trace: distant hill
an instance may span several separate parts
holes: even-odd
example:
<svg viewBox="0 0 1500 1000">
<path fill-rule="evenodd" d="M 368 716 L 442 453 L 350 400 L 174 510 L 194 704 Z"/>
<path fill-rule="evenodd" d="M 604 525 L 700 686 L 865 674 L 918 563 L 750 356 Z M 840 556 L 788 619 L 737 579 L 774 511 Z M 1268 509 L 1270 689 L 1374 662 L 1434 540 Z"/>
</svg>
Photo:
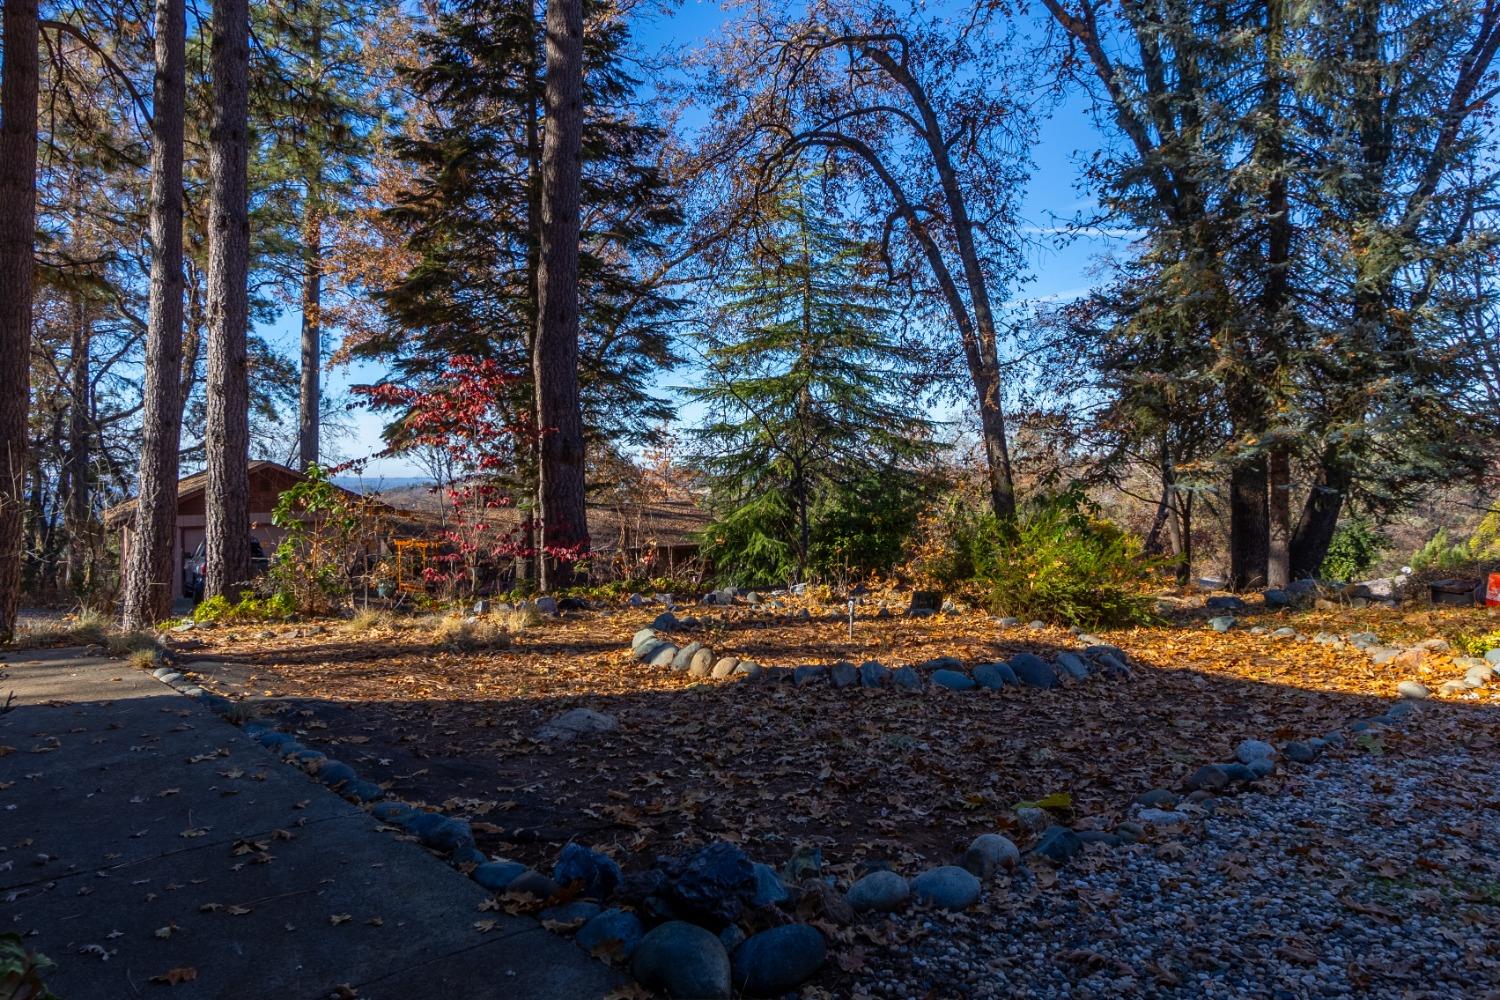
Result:
<svg viewBox="0 0 1500 1000">
<path fill-rule="evenodd" d="M 394 491 L 412 491 L 431 486 L 433 481 L 429 477 L 417 476 L 345 476 L 332 476 L 332 483 L 352 492 L 367 494 L 379 494 Z"/>
</svg>

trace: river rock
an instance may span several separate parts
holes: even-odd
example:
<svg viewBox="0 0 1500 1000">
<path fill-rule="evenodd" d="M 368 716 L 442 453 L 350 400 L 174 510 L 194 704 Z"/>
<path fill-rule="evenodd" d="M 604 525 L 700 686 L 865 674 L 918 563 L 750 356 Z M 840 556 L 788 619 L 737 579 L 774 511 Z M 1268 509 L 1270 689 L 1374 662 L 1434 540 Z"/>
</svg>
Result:
<svg viewBox="0 0 1500 1000">
<path fill-rule="evenodd" d="M 971 843 L 965 853 L 961 862 L 962 866 L 982 880 L 987 880 L 1003 868 L 1013 868 L 1020 863 L 1020 854 L 1014 843 L 1004 836 L 990 833 L 977 836 Z"/>
<path fill-rule="evenodd" d="M 922 681 L 920 676 L 912 666 L 903 666 L 889 672 L 889 682 L 891 686 L 905 689 L 918 691 L 922 689 Z"/>
<path fill-rule="evenodd" d="M 702 644 L 695 641 L 680 648 L 673 658 L 670 667 L 676 671 L 686 671 L 690 665 L 694 656 L 703 648 Z"/>
<path fill-rule="evenodd" d="M 633 975 L 642 984 L 679 1000 L 717 1000 L 730 997 L 731 989 L 729 959 L 718 937 L 701 927 L 682 921 L 669 921 L 656 927 L 643 937 L 634 953 L 631 969 Z"/>
<path fill-rule="evenodd" d="M 575 887 L 579 895 L 586 898 L 605 899 L 620 885 L 623 876 L 617 863 L 608 856 L 576 843 L 569 843 L 562 848 L 552 878 L 563 887 Z"/>
<path fill-rule="evenodd" d="M 733 674 L 740 661 L 735 657 L 727 656 L 720 659 L 715 663 L 711 673 L 712 679 L 723 679 L 727 678 Z"/>
<path fill-rule="evenodd" d="M 934 684 L 950 690 L 961 691 L 967 691 L 976 687 L 976 681 L 961 671 L 948 669 L 940 669 L 931 674 L 931 679 Z"/>
<path fill-rule="evenodd" d="M 1199 767 L 1184 783 L 1184 788 L 1189 791 L 1207 790 L 1212 791 L 1224 788 L 1229 782 L 1229 778 L 1226 772 L 1216 765 L 1210 764 Z"/>
<path fill-rule="evenodd" d="M 821 933 L 807 924 L 791 924 L 772 928 L 750 936 L 734 952 L 731 965 L 734 985 L 747 997 L 778 997 L 795 989 L 817 972 L 826 958 L 826 946 Z"/>
<path fill-rule="evenodd" d="M 992 663 L 976 665 L 972 673 L 974 681 L 981 687 L 992 690 L 1019 683 L 1009 665 L 1004 663 Z"/>
<path fill-rule="evenodd" d="M 1236 758 L 1241 762 L 1248 765 L 1258 758 L 1275 759 L 1276 751 L 1272 745 L 1264 741 L 1252 739 L 1248 739 L 1241 742 L 1236 749 Z"/>
<path fill-rule="evenodd" d="M 1052 688 L 1057 686 L 1059 682 L 1056 672 L 1050 664 L 1036 655 L 1023 652 L 1011 657 L 1009 665 L 1022 684 L 1038 688 Z"/>
<path fill-rule="evenodd" d="M 1056 654 L 1055 663 L 1060 667 L 1075 681 L 1084 681 L 1089 675 L 1090 669 L 1088 664 L 1080 655 L 1067 651 Z"/>
<path fill-rule="evenodd" d="M 965 909 L 977 900 L 981 889 L 980 881 L 969 871 L 961 867 L 949 865 L 929 870 L 917 876 L 911 881 L 911 891 L 918 901 L 943 909 L 954 910 Z"/>
<path fill-rule="evenodd" d="M 906 880 L 892 871 L 874 871 L 862 877 L 852 885 L 847 895 L 848 902 L 857 911 L 871 911 L 888 912 L 896 910 L 905 903 L 911 891 Z"/>
<path fill-rule="evenodd" d="M 832 665 L 829 670 L 830 682 L 835 689 L 841 689 L 857 685 L 859 681 L 859 671 L 853 664 L 845 661 L 841 661 Z"/>
<path fill-rule="evenodd" d="M 1424 700 L 1430 697 L 1430 689 L 1425 685 L 1413 680 L 1403 680 L 1397 684 L 1397 691 L 1402 697 L 1417 700 Z"/>
<path fill-rule="evenodd" d="M 1056 864 L 1064 864 L 1083 847 L 1083 841 L 1072 829 L 1059 825 L 1052 825 L 1045 830 L 1032 852 L 1043 857 Z"/>
<path fill-rule="evenodd" d="M 586 951 L 598 957 L 627 959 L 634 953 L 643 936 L 643 929 L 639 919 L 633 912 L 615 908 L 600 912 L 581 927 L 575 937 L 575 942 Z"/>
<path fill-rule="evenodd" d="M 675 614 L 670 611 L 664 611 L 657 616 L 651 624 L 651 628 L 663 631 L 673 631 L 678 629 L 681 623 Z"/>
<path fill-rule="evenodd" d="M 537 730 L 537 738 L 545 742 L 569 742 L 581 736 L 610 732 L 618 729 L 618 722 L 613 716 L 585 708 L 576 708 L 556 716 Z"/>
<path fill-rule="evenodd" d="M 822 665 L 802 665 L 796 667 L 793 672 L 793 682 L 798 688 L 817 684 L 825 680 L 827 676 L 827 668 Z"/>
<path fill-rule="evenodd" d="M 867 661 L 859 666 L 860 686 L 868 688 L 876 688 L 886 686 L 889 682 L 889 671 L 883 665 L 876 661 Z"/>
<path fill-rule="evenodd" d="M 711 649 L 704 647 L 698 650 L 691 659 L 688 669 L 689 676 L 696 678 L 706 678 L 710 675 L 714 662 L 714 654 Z"/>
<path fill-rule="evenodd" d="M 519 862 L 508 860 L 498 860 L 481 863 L 469 874 L 472 879 L 484 888 L 494 892 L 503 892 L 517 878 L 528 870 L 526 865 Z"/>
</svg>

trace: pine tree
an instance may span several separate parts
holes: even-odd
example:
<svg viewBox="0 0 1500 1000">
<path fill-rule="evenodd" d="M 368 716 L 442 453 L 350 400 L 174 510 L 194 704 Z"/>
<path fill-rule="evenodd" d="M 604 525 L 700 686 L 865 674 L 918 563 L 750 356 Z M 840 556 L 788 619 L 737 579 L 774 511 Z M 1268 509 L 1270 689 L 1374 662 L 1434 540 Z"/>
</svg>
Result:
<svg viewBox="0 0 1500 1000">
<path fill-rule="evenodd" d="M 491 358 L 528 377 L 516 383 L 516 413 L 534 412 L 529 371 L 537 321 L 542 140 L 545 129 L 543 31 L 530 0 L 462 0 L 420 39 L 426 61 L 408 80 L 428 110 L 415 133 L 395 141 L 403 163 L 415 175 L 409 189 L 388 214 L 403 230 L 416 261 L 402 281 L 382 295 L 388 323 L 384 334 L 358 346 L 358 354 L 390 361 L 395 383 L 416 383 L 456 355 Z M 649 428 L 672 416 L 670 408 L 650 391 L 655 373 L 675 362 L 665 324 L 677 304 L 642 278 L 636 267 L 658 251 L 658 237 L 681 220 L 666 178 L 654 158 L 664 134 L 635 107 L 636 82 L 624 71 L 623 54 L 630 38 L 624 23 L 586 7 L 584 66 L 579 290 L 581 302 L 579 361 L 585 429 L 589 437 L 642 440 Z"/>
<path fill-rule="evenodd" d="M 837 559 L 822 532 L 861 506 L 861 496 L 878 502 L 866 511 L 871 522 L 886 513 L 902 482 L 915 486 L 906 463 L 925 452 L 931 425 L 911 413 L 899 377 L 913 359 L 894 343 L 887 293 L 868 277 L 869 248 L 842 238 L 832 220 L 816 212 L 805 184 L 794 184 L 776 197 L 742 250 L 743 258 L 723 300 L 701 332 L 707 381 L 690 393 L 709 415 L 696 432 L 699 464 L 708 479 L 716 520 L 709 530 L 709 555 L 724 576 L 753 583 L 784 582 L 788 576 L 804 579 L 812 565 L 817 550 Z"/>
</svg>

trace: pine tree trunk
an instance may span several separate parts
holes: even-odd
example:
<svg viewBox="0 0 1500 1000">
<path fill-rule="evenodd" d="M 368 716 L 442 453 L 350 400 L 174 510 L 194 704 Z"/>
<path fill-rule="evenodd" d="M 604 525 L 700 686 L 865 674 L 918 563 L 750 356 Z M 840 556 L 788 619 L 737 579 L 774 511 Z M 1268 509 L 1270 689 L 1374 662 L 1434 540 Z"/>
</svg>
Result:
<svg viewBox="0 0 1500 1000">
<path fill-rule="evenodd" d="M 30 346 L 33 305 L 39 55 L 38 0 L 4 0 L 0 29 L 5 54 L 0 69 L 0 644 L 13 638 L 18 603 L 25 538 L 25 502 L 27 421 L 29 404 Z"/>
<path fill-rule="evenodd" d="M 303 204 L 303 269 L 301 293 L 301 309 L 299 425 L 299 468 L 304 471 L 319 463 L 320 441 L 322 332 L 321 301 L 323 205 L 323 169 L 322 150 L 309 150 L 313 160 L 306 182 Z M 315 76 L 321 71 L 322 43 L 322 7 L 315 2 L 310 27 L 309 54 Z"/>
<path fill-rule="evenodd" d="M 299 468 L 305 470 L 319 462 L 321 393 L 320 376 L 322 350 L 321 285 L 322 258 L 321 253 L 321 209 L 308 207 L 304 224 L 303 271 L 301 294 L 301 359 L 299 411 Z"/>
<path fill-rule="evenodd" d="M 1310 579 L 1318 577 L 1332 539 L 1351 479 L 1339 461 L 1337 448 L 1331 445 L 1323 456 L 1318 482 L 1313 485 L 1305 502 L 1290 545 L 1290 573 L 1293 579 Z"/>
<path fill-rule="evenodd" d="M 248 486 L 248 386 L 247 353 L 249 228 L 247 194 L 247 104 L 249 16 L 247 0 L 222 0 L 214 6 L 212 49 L 213 110 L 210 137 L 210 203 L 209 212 L 207 425 L 205 439 L 207 467 L 205 596 L 235 600 L 250 581 Z"/>
<path fill-rule="evenodd" d="M 582 0 L 549 0 L 546 13 L 546 50 L 545 123 L 542 154 L 540 288 L 538 328 L 533 363 L 539 434 L 539 483 L 543 549 L 580 546 L 586 551 L 588 538 L 584 484 L 584 454 L 578 376 L 579 303 L 578 290 L 582 109 Z M 545 592 L 571 583 L 574 564 L 542 554 L 540 587 Z"/>
<path fill-rule="evenodd" d="M 1291 528 L 1290 507 L 1291 473 L 1289 447 L 1286 443 L 1278 443 L 1270 450 L 1268 472 L 1269 498 L 1269 548 L 1267 586 L 1273 588 L 1285 588 L 1291 580 L 1290 563 Z"/>
<path fill-rule="evenodd" d="M 183 295 L 183 179 L 185 83 L 185 0 L 157 0 L 155 16 L 155 72 L 150 205 L 151 267 L 138 500 L 131 547 L 126 554 L 123 623 L 127 629 L 142 629 L 167 618 L 180 586 L 181 567 L 173 563 L 182 407 Z"/>
<path fill-rule="evenodd" d="M 1239 592 L 1265 587 L 1269 546 L 1266 462 L 1261 458 L 1253 461 L 1241 461 L 1232 468 L 1230 479 L 1230 588 Z"/>
<path fill-rule="evenodd" d="M 90 465 L 89 434 L 91 410 L 90 371 L 92 329 L 92 310 L 81 292 L 74 292 L 78 299 L 70 337 L 69 390 L 66 472 L 67 497 L 63 513 L 66 550 L 64 585 L 73 596 L 83 595 L 88 585 L 90 562 Z"/>
</svg>

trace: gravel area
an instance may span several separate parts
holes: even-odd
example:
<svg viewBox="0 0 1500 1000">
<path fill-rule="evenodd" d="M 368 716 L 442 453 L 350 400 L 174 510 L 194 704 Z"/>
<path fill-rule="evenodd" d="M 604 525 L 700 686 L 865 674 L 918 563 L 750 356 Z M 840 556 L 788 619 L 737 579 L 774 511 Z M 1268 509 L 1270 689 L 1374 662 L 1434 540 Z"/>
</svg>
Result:
<svg viewBox="0 0 1500 1000">
<path fill-rule="evenodd" d="M 959 915 L 916 910 L 893 918 L 871 935 L 890 947 L 867 947 L 850 995 L 873 998 L 996 997 L 1098 998 L 1123 996 L 1320 998 L 1329 997 L 1500 997 L 1500 757 L 1496 753 L 1497 715 L 1433 705 L 1406 733 L 1386 732 L 1308 767 L 1286 765 L 1264 790 L 1213 800 L 1208 810 L 1190 808 L 1191 824 L 1125 849 L 1089 848 L 1086 856 L 1059 870 L 1035 859 L 993 885 L 980 909 Z"/>
</svg>

